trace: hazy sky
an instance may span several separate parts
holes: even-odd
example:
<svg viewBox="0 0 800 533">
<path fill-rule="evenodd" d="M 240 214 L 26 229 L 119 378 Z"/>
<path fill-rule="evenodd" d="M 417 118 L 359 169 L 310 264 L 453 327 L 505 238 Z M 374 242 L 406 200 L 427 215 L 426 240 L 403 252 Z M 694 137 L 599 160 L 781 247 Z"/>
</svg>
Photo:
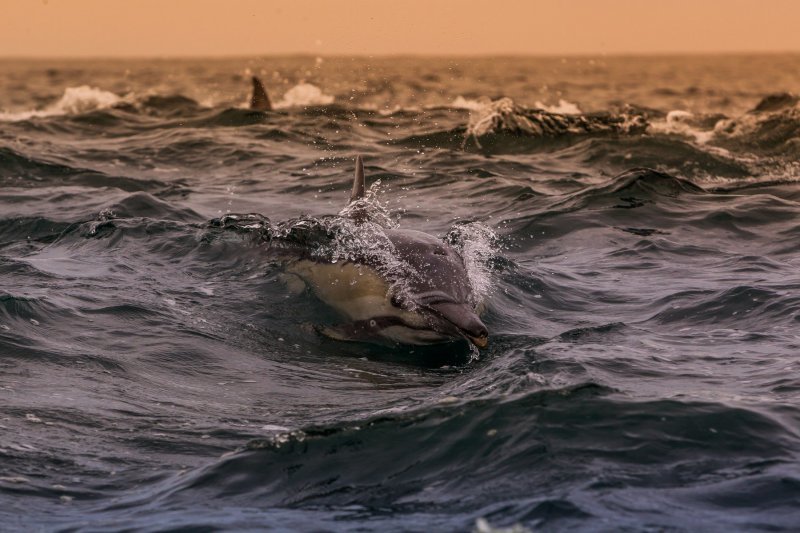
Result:
<svg viewBox="0 0 800 533">
<path fill-rule="evenodd" d="M 800 0 L 493 0 L 283 0 L 279 1 L 251 0 L 0 0 L 0 56 L 90 56 L 190 56 L 307 53 L 319 55 L 350 54 L 382 55 L 387 54 L 594 54 L 686 52 L 800 51 Z"/>
</svg>

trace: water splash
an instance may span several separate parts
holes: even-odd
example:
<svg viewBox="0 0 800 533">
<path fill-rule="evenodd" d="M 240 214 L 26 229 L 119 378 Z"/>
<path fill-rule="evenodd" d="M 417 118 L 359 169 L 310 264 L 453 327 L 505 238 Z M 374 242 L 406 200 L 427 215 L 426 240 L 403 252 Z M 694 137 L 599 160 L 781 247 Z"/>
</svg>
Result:
<svg viewBox="0 0 800 533">
<path fill-rule="evenodd" d="M 579 115 L 583 113 L 577 104 L 568 101 L 560 98 L 558 104 L 550 106 L 539 101 L 535 101 L 535 107 L 541 109 L 550 113 L 568 115 Z"/>
<path fill-rule="evenodd" d="M 553 137 L 568 134 L 579 135 L 609 133 L 632 134 L 644 132 L 648 124 L 646 119 L 642 114 L 634 112 L 581 115 L 555 113 L 547 110 L 527 108 L 516 104 L 511 98 L 505 97 L 487 103 L 471 113 L 466 132 L 466 138 L 478 138 L 486 135 L 503 133 L 534 137 Z"/>
<path fill-rule="evenodd" d="M 333 103 L 334 99 L 332 95 L 325 94 L 320 88 L 312 84 L 306 83 L 300 83 L 287 91 L 283 96 L 281 100 L 274 104 L 274 108 L 281 109 L 295 107 L 326 105 Z"/>
<path fill-rule="evenodd" d="M 474 298 L 473 305 L 480 306 L 490 295 L 493 288 L 490 265 L 491 259 L 496 255 L 498 238 L 495 232 L 484 223 L 474 221 L 456 225 L 451 229 L 445 237 L 445 241 L 459 252 L 463 259 Z"/>
<path fill-rule="evenodd" d="M 653 121 L 649 126 L 648 131 L 651 133 L 670 134 L 683 136 L 693 140 L 699 144 L 705 144 L 712 140 L 714 136 L 714 131 L 702 128 L 700 122 L 702 120 L 693 113 L 683 110 L 672 110 L 666 116 L 664 121 Z"/>
<path fill-rule="evenodd" d="M 398 221 L 392 216 L 388 206 L 388 202 L 381 201 L 380 194 L 383 190 L 381 180 L 375 180 L 366 192 L 365 197 L 361 199 L 351 202 L 339 212 L 339 216 L 359 221 L 363 221 L 368 220 L 384 228 L 391 229 L 398 227 Z"/>
<path fill-rule="evenodd" d="M 110 108 L 123 100 L 120 96 L 108 91 L 86 85 L 66 88 L 61 98 L 56 102 L 40 110 L 32 110 L 16 112 L 0 112 L 0 121 L 21 121 L 35 118 L 85 113 L 93 110 Z"/>
<path fill-rule="evenodd" d="M 480 111 L 492 102 L 489 98 L 484 97 L 477 99 L 467 99 L 460 95 L 453 100 L 449 107 L 456 109 L 465 109 L 475 111 Z"/>
<path fill-rule="evenodd" d="M 351 203 L 336 216 L 298 218 L 279 225 L 273 235 L 277 240 L 303 245 L 315 259 L 333 263 L 352 262 L 368 265 L 390 283 L 390 295 L 410 311 L 417 308 L 411 287 L 424 279 L 427 274 L 401 258 L 386 231 L 397 227 L 397 223 L 387 205 L 379 200 L 380 181 L 371 186 L 365 198 Z M 490 260 L 495 256 L 497 236 L 488 226 L 479 222 L 470 222 L 456 225 L 444 238 L 444 242 L 455 249 L 463 259 L 472 293 L 471 304 L 478 308 L 491 293 L 492 287 Z"/>
</svg>

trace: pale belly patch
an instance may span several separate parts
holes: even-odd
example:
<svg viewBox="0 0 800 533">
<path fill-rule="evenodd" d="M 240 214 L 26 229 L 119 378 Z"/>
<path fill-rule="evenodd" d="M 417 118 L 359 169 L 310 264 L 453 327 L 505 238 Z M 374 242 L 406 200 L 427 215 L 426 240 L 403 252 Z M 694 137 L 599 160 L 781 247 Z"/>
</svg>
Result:
<svg viewBox="0 0 800 533">
<path fill-rule="evenodd" d="M 390 286 L 374 269 L 367 266 L 350 262 L 336 263 L 320 263 L 307 260 L 297 260 L 287 266 L 287 272 L 297 275 L 308 284 L 319 299 L 342 314 L 355 321 L 368 320 L 373 317 L 388 316 L 397 317 L 413 328 L 427 328 L 427 322 L 422 315 L 391 305 Z"/>
</svg>

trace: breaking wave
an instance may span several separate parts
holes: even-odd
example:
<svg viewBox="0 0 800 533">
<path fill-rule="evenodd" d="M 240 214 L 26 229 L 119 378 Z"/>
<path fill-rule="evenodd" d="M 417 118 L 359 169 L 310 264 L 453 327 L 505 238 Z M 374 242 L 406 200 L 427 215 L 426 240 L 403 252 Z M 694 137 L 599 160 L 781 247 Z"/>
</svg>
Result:
<svg viewBox="0 0 800 533">
<path fill-rule="evenodd" d="M 533 137 L 555 137 L 569 135 L 608 134 L 629 134 L 644 133 L 648 124 L 645 116 L 637 113 L 581 115 L 554 113 L 546 110 L 522 107 L 509 98 L 502 98 L 491 102 L 471 113 L 465 134 L 476 140 L 491 134 L 508 134 Z"/>
<path fill-rule="evenodd" d="M 21 121 L 36 118 L 85 113 L 93 110 L 110 108 L 123 101 L 121 97 L 111 92 L 97 88 L 85 85 L 67 88 L 59 100 L 43 109 L 14 112 L 0 112 L 0 121 Z"/>
<path fill-rule="evenodd" d="M 278 109 L 283 109 L 295 107 L 320 106 L 334 103 L 334 97 L 325 93 L 318 87 L 309 83 L 300 83 L 287 91 L 280 100 L 276 102 L 274 107 Z"/>
</svg>

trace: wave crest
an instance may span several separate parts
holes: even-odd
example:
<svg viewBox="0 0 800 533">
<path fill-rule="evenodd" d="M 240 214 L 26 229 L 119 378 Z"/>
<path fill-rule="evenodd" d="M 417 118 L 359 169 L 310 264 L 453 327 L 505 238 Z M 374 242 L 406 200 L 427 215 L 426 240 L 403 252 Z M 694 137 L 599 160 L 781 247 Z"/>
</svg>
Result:
<svg viewBox="0 0 800 533">
<path fill-rule="evenodd" d="M 488 103 L 471 114 L 466 133 L 467 137 L 477 138 L 492 134 L 506 133 L 516 135 L 534 137 L 551 137 L 569 134 L 626 133 L 643 133 L 649 125 L 644 115 L 639 113 L 603 114 L 580 115 L 557 113 L 541 109 L 526 108 L 517 104 L 510 98 L 505 97 Z"/>
<path fill-rule="evenodd" d="M 318 87 L 309 83 L 300 83 L 287 91 L 283 96 L 281 100 L 276 103 L 274 107 L 280 109 L 295 107 L 326 105 L 330 104 L 334 102 L 334 97 L 325 93 Z"/>
<path fill-rule="evenodd" d="M 40 110 L 32 110 L 16 112 L 0 112 L 0 121 L 20 121 L 35 118 L 85 113 L 99 109 L 107 109 L 121 102 L 123 98 L 112 92 L 85 85 L 66 88 L 61 98 L 56 102 Z"/>
</svg>

